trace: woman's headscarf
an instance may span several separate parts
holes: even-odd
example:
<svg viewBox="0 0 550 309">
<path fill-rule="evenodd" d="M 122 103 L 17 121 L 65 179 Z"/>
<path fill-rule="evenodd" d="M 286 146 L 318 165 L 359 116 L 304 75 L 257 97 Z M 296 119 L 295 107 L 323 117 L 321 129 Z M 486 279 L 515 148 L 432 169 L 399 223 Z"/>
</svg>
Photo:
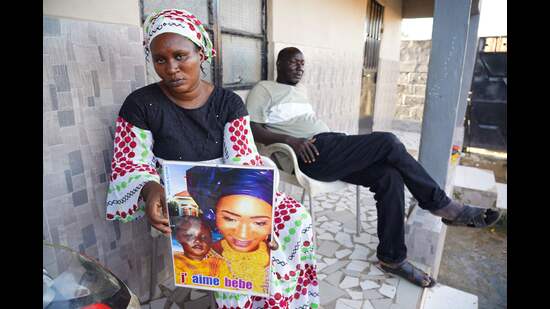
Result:
<svg viewBox="0 0 550 309">
<path fill-rule="evenodd" d="M 200 48 L 203 52 L 205 57 L 201 57 L 201 62 L 205 61 L 210 62 L 210 60 L 216 53 L 207 32 L 202 24 L 193 14 L 181 9 L 169 9 L 159 12 L 153 12 L 147 17 L 144 23 L 144 45 L 147 61 L 150 61 L 150 45 L 155 37 L 163 33 L 175 33 L 181 35 L 190 40 Z"/>
<path fill-rule="evenodd" d="M 203 218 L 207 220 L 213 230 L 216 229 L 215 224 L 215 205 L 221 197 L 232 195 L 247 195 L 255 197 L 264 201 L 270 205 L 273 205 L 273 171 L 269 170 L 242 168 L 229 168 L 196 166 L 186 171 L 187 186 L 187 190 L 191 196 L 199 206 L 203 214 Z"/>
</svg>

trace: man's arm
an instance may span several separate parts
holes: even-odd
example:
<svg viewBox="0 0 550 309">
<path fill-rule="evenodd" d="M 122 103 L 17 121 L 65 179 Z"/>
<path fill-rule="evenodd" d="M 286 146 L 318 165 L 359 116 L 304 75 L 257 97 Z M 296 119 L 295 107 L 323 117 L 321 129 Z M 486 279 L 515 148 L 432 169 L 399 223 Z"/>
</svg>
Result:
<svg viewBox="0 0 550 309">
<path fill-rule="evenodd" d="M 275 143 L 284 143 L 290 145 L 298 156 L 306 163 L 310 163 L 315 161 L 315 156 L 319 156 L 319 153 L 317 149 L 314 144 L 315 139 L 296 138 L 289 135 L 281 134 L 272 132 L 267 129 L 264 124 L 253 122 L 251 122 L 251 127 L 252 131 L 255 141 L 263 144 L 267 145 Z"/>
</svg>

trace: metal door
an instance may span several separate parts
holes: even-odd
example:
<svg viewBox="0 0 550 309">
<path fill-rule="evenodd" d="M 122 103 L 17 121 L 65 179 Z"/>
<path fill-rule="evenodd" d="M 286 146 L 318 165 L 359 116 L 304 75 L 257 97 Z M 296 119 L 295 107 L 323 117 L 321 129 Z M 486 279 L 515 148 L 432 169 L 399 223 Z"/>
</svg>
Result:
<svg viewBox="0 0 550 309">
<path fill-rule="evenodd" d="M 367 5 L 366 35 L 364 51 L 364 60 L 362 80 L 362 85 L 360 103 L 360 115 L 359 126 L 362 134 L 372 131 L 372 120 L 374 109 L 374 104 L 379 54 L 381 37 L 383 30 L 383 17 L 384 7 L 375 1 L 371 0 Z"/>
<path fill-rule="evenodd" d="M 494 151 L 506 151 L 507 147 L 507 59 L 506 46 L 507 42 L 506 37 L 482 37 L 479 41 L 477 57 L 475 65 L 471 89 L 471 97 L 469 102 L 465 120 L 465 131 L 464 146 L 471 147 L 481 148 Z"/>
</svg>

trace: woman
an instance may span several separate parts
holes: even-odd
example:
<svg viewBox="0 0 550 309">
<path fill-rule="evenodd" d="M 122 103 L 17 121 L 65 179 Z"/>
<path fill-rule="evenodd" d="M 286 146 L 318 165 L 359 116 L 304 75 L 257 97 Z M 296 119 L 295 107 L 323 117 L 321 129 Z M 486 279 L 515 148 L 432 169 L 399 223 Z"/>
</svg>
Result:
<svg viewBox="0 0 550 309">
<path fill-rule="evenodd" d="M 252 291 L 267 294 L 270 259 L 270 252 L 268 244 L 272 228 L 273 172 L 268 170 L 219 168 L 199 166 L 190 169 L 186 172 L 187 190 L 202 210 L 204 220 L 209 220 L 223 237 L 213 245 L 213 249 L 223 256 L 229 264 L 230 271 L 235 277 L 251 282 Z M 213 217 L 209 215 L 212 211 L 216 214 Z"/>
<path fill-rule="evenodd" d="M 144 42 L 148 61 L 153 61 L 155 70 L 161 79 L 159 83 L 149 85 L 132 92 L 124 102 L 116 122 L 115 147 L 107 199 L 106 219 L 110 220 L 131 221 L 145 215 L 153 227 L 166 234 L 171 233 L 166 213 L 165 196 L 156 169 L 157 157 L 168 160 L 205 161 L 230 164 L 253 165 L 262 165 L 251 134 L 248 114 L 242 100 L 234 93 L 200 79 L 201 64 L 215 55 L 210 39 L 200 21 L 187 11 L 171 9 L 150 15 L 145 22 Z M 276 306 L 280 308 L 297 307 L 317 307 L 319 303 L 313 248 L 311 219 L 305 208 L 290 197 L 277 192 L 275 202 L 276 208 L 274 221 L 279 222 L 274 228 L 275 233 L 286 242 L 272 254 L 271 292 L 269 299 L 232 293 L 216 293 L 219 307 L 230 307 L 251 308 Z M 290 214 L 289 209 L 296 210 Z"/>
</svg>

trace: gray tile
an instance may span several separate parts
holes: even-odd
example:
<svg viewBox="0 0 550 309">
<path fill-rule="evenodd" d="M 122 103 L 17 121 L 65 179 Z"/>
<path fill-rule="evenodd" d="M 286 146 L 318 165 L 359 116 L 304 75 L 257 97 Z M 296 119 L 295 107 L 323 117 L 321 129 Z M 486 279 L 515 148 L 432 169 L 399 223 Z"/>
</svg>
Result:
<svg viewBox="0 0 550 309">
<path fill-rule="evenodd" d="M 335 252 L 336 251 L 337 251 L 340 246 L 341 245 L 336 242 L 332 241 L 324 241 L 319 247 L 317 251 L 317 253 L 327 257 L 333 257 Z"/>
<path fill-rule="evenodd" d="M 59 20 L 55 18 L 49 17 L 44 17 L 43 20 L 43 32 L 44 36 L 59 36 L 61 31 L 60 24 Z"/>
<path fill-rule="evenodd" d="M 117 245 L 116 247 L 116 241 L 112 241 L 110 244 L 110 249 L 112 250 L 116 249 Z"/>
<path fill-rule="evenodd" d="M 88 103 L 88 107 L 93 107 L 95 106 L 94 97 L 88 97 L 87 99 Z"/>
<path fill-rule="evenodd" d="M 87 203 L 88 202 L 88 198 L 87 191 L 86 189 L 80 191 L 72 193 L 73 203 L 74 206 L 76 207 Z"/>
<path fill-rule="evenodd" d="M 329 303 L 335 300 L 347 295 L 347 293 L 339 288 L 322 281 L 319 285 L 320 302 L 321 306 Z"/>
<path fill-rule="evenodd" d="M 81 229 L 83 230 L 82 231 L 82 235 L 83 243 L 85 248 L 88 248 L 96 243 L 97 240 L 93 224 L 91 224 Z"/>
<path fill-rule="evenodd" d="M 75 118 L 74 111 L 58 111 L 58 116 L 59 126 L 62 127 L 66 127 L 75 125 Z"/>
<path fill-rule="evenodd" d="M 369 301 L 371 302 L 371 303 L 375 309 L 388 309 L 390 308 L 392 304 L 392 300 L 390 299 L 373 299 Z"/>
<path fill-rule="evenodd" d="M 49 86 L 50 95 L 51 99 L 52 109 L 54 111 L 58 110 L 58 102 L 57 91 L 55 85 L 51 84 Z"/>
<path fill-rule="evenodd" d="M 131 83 L 128 79 L 128 81 L 114 81 L 113 84 L 113 99 L 115 104 L 122 104 L 128 95 L 131 91 Z"/>
<path fill-rule="evenodd" d="M 73 192 L 73 184 L 71 175 L 71 171 L 70 170 L 66 170 L 64 171 L 66 183 L 67 184 L 67 188 L 68 192 Z"/>
<path fill-rule="evenodd" d="M 99 175 L 99 182 L 101 183 L 105 183 L 106 181 L 106 175 L 107 174 L 103 173 Z"/>
<path fill-rule="evenodd" d="M 98 46 L 98 52 L 101 62 L 104 62 L 105 60 L 104 54 L 102 46 Z"/>
<path fill-rule="evenodd" d="M 336 286 L 338 286 L 343 277 L 343 273 L 340 271 L 336 271 L 338 272 L 335 272 L 326 277 L 324 280 L 325 281 L 330 284 Z"/>
<path fill-rule="evenodd" d="M 67 41 L 66 46 L 67 56 L 69 61 L 76 61 L 76 58 L 74 50 L 73 45 L 70 41 Z"/>
<path fill-rule="evenodd" d="M 86 188 L 87 187 L 86 182 L 86 178 L 84 173 L 81 173 L 81 174 L 73 176 L 72 178 L 73 186 L 73 190 L 81 190 Z"/>
<path fill-rule="evenodd" d="M 68 74 L 67 67 L 66 65 L 53 65 L 52 67 L 54 75 L 54 79 L 57 89 L 57 91 L 70 91 L 70 86 Z"/>
<path fill-rule="evenodd" d="M 339 261 L 323 269 L 321 272 L 328 275 L 338 270 L 345 268 L 345 266 L 351 261 L 342 260 L 344 261 Z"/>
<path fill-rule="evenodd" d="M 82 151 L 79 150 L 71 152 L 68 155 L 70 167 L 72 174 L 72 175 L 76 175 L 80 174 L 84 172 L 84 167 L 83 165 L 81 152 Z"/>
<path fill-rule="evenodd" d="M 96 97 L 100 97 L 100 90 L 98 74 L 97 70 L 92 70 L 91 72 L 92 76 L 92 80 L 94 92 L 94 96 Z"/>
<path fill-rule="evenodd" d="M 142 87 L 145 86 L 145 70 L 144 66 L 134 66 L 135 75 L 135 79 L 138 87 Z"/>
<path fill-rule="evenodd" d="M 103 150 L 102 152 L 104 164 L 105 170 L 107 174 L 110 174 L 111 172 L 111 164 L 112 158 L 109 151 L 107 150 Z"/>
<path fill-rule="evenodd" d="M 127 28 L 128 32 L 128 38 L 130 41 L 131 42 L 139 42 L 140 40 L 140 28 L 136 27 L 129 27 Z"/>
</svg>

